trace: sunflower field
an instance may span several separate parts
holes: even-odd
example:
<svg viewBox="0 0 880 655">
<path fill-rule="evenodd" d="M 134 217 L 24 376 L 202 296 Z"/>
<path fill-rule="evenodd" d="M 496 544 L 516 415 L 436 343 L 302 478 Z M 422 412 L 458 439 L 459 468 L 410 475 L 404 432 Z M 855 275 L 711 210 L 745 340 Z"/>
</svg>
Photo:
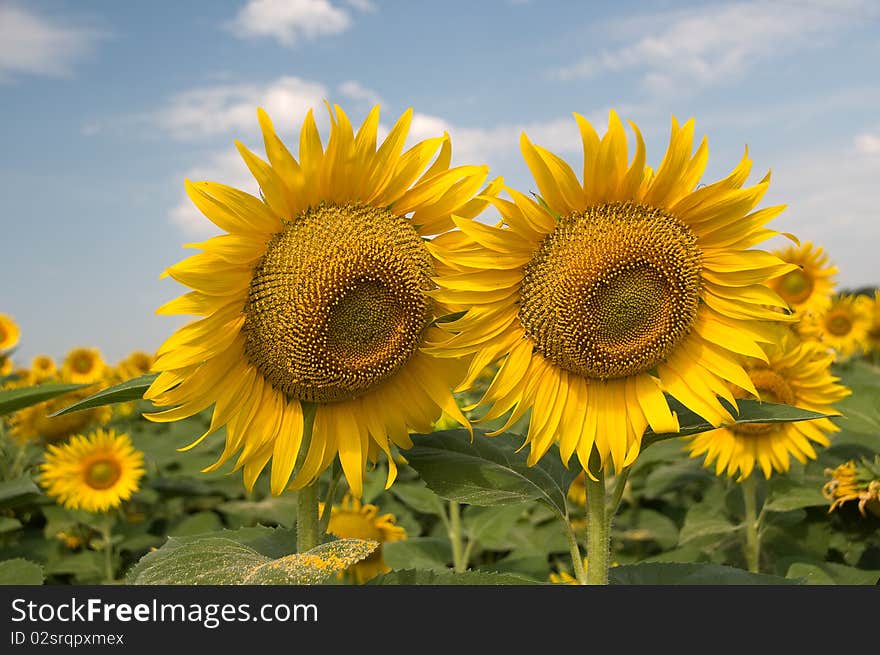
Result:
<svg viewBox="0 0 880 655">
<path fill-rule="evenodd" d="M 695 122 L 672 119 L 668 148 L 652 169 L 640 130 L 611 111 L 604 129 L 575 113 L 584 159 L 573 165 L 523 135 L 519 146 L 537 190 L 515 190 L 479 163 L 451 166 L 451 137 L 441 133 L 405 149 L 413 112 L 404 112 L 381 140 L 377 105 L 356 129 L 341 107 L 327 105 L 332 129 L 325 144 L 310 110 L 303 121 L 297 155 L 279 139 L 268 113 L 257 110 L 266 157 L 237 146 L 262 193 L 258 197 L 214 181 L 186 181 L 189 199 L 223 234 L 192 246 L 198 252 L 164 271 L 184 292 L 157 312 L 191 317 L 154 352 L 134 352 L 118 363 L 106 362 L 98 344 L 21 362 L 15 348 L 27 338 L 9 313 L 0 316 L 0 584 L 311 584 L 390 585 L 711 584 L 874 585 L 880 580 L 880 293 L 875 289 L 838 289 L 833 252 L 767 227 L 786 207 L 761 205 L 771 174 L 754 175 L 748 150 L 720 180 L 704 180 L 709 142 L 695 139 Z"/>
</svg>

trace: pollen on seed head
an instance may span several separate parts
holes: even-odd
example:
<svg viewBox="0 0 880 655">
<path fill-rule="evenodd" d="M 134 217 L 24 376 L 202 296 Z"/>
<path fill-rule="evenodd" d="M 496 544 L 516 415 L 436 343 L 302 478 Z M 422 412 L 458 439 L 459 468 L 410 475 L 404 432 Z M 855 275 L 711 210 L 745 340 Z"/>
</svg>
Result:
<svg viewBox="0 0 880 655">
<path fill-rule="evenodd" d="M 647 371 L 666 358 L 689 332 L 698 312 L 701 272 L 701 253 L 690 229 L 666 211 L 629 202 L 599 205 L 561 218 L 555 230 L 549 234 L 526 266 L 520 296 L 519 319 L 539 352 L 562 368 L 585 377 L 601 379 L 619 378 Z"/>
<path fill-rule="evenodd" d="M 407 362 L 420 344 L 423 331 L 431 317 L 431 303 L 425 292 L 433 288 L 431 258 L 420 236 L 405 218 L 372 206 L 323 204 L 303 213 L 274 236 L 254 273 L 245 310 L 245 355 L 274 387 L 292 397 L 313 402 L 331 402 L 357 397 L 389 378 Z"/>
</svg>

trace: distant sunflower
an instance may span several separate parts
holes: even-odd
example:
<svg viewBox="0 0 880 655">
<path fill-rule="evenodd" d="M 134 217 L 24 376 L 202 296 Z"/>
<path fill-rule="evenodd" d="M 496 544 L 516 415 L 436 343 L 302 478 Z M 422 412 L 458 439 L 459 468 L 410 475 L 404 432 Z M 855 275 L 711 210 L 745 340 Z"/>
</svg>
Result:
<svg viewBox="0 0 880 655">
<path fill-rule="evenodd" d="M 808 241 L 799 246 L 791 246 L 774 253 L 784 261 L 797 265 L 797 269 L 769 281 L 769 285 L 800 316 L 808 313 L 817 315 L 825 311 L 830 304 L 835 285 L 835 277 L 838 272 L 837 267 L 831 264 L 828 256 L 820 246 L 814 246 Z"/>
<path fill-rule="evenodd" d="M 62 375 L 71 382 L 88 384 L 100 381 L 106 373 L 106 365 L 99 350 L 95 348 L 75 348 L 66 355 L 62 365 Z"/>
<path fill-rule="evenodd" d="M 13 319 L 8 315 L 4 314 L 0 314 L 0 351 L 8 350 L 14 347 L 18 344 L 20 336 L 20 329 Z"/>
<path fill-rule="evenodd" d="M 798 328 L 805 336 L 815 338 L 836 351 L 841 358 L 847 358 L 861 350 L 868 350 L 869 334 L 872 323 L 872 314 L 871 299 L 865 296 L 857 296 L 849 294 L 840 294 L 833 298 L 830 305 L 824 313 L 806 321 Z"/>
<path fill-rule="evenodd" d="M 770 253 L 748 249 L 776 233 L 762 227 L 783 210 L 782 205 L 752 212 L 769 186 L 769 175 L 755 186 L 742 188 L 752 166 L 747 154 L 728 177 L 697 189 L 708 155 L 705 139 L 693 155 L 693 120 L 682 126 L 673 118 L 670 145 L 656 175 L 646 166 L 644 140 L 634 124 L 638 150 L 629 165 L 624 127 L 612 110 L 608 130 L 601 140 L 586 119 L 576 114 L 585 150 L 582 182 L 561 158 L 521 137 L 521 149 L 541 192 L 540 203 L 508 188 L 513 200 L 492 199 L 507 227 L 455 219 L 468 241 L 439 238 L 427 245 L 437 258 L 461 271 L 437 280 L 443 289 L 434 294 L 440 301 L 473 307 L 462 319 L 442 324 L 449 333 L 431 352 L 447 356 L 476 355 L 463 388 L 471 384 L 489 362 L 506 359 L 479 404 L 491 407 L 481 420 L 495 419 L 513 410 L 499 433 L 515 423 L 531 408 L 528 463 L 533 465 L 557 439 L 565 462 L 576 452 L 585 470 L 594 446 L 604 466 L 611 462 L 618 471 L 635 461 L 646 426 L 657 432 L 677 432 L 680 426 L 663 395 L 664 390 L 716 426 L 734 419 L 717 396 L 734 400 L 726 381 L 751 386 L 738 358 L 741 354 L 765 357 L 758 344 L 773 341 L 766 321 L 792 319 L 776 310 L 786 304 L 764 284 L 769 278 L 795 269 Z"/>
<path fill-rule="evenodd" d="M 858 501 L 858 509 L 863 516 L 867 516 L 866 509 L 880 518 L 880 455 L 877 455 L 873 464 L 864 459 L 858 463 L 852 460 L 832 469 L 824 470 L 826 476 L 831 476 L 831 480 L 823 486 L 822 492 L 825 498 L 832 501 L 828 512 L 833 511 L 845 503 L 851 501 Z"/>
<path fill-rule="evenodd" d="M 382 543 L 402 540 L 407 538 L 405 529 L 397 525 L 395 515 L 388 513 L 379 516 L 377 505 L 363 504 L 355 498 L 347 494 L 340 504 L 332 506 L 330 519 L 327 532 L 341 538 L 352 538 L 377 541 L 381 544 L 369 557 L 353 565 L 347 572 L 357 584 L 362 584 L 380 574 L 389 572 L 391 568 L 385 563 L 382 553 Z"/>
<path fill-rule="evenodd" d="M 243 467 L 245 486 L 250 489 L 271 458 L 271 492 L 278 495 L 288 486 L 310 412 L 315 411 L 311 440 L 293 489 L 309 484 L 338 456 L 354 496 L 361 496 L 365 463 L 384 452 L 389 462 L 389 486 L 397 473 L 390 446 L 411 447 L 409 429 L 427 433 L 443 411 L 463 425 L 467 424 L 450 391 L 464 373 L 459 362 L 435 358 L 422 351 L 423 342 L 437 331 L 432 321 L 450 311 L 429 297 L 437 270 L 424 238 L 453 228 L 452 214 L 472 218 L 487 205 L 485 198 L 474 199 L 487 177 L 487 166 L 450 167 L 451 148 L 448 136 L 427 139 L 402 152 L 413 113 L 407 110 L 377 149 L 378 107 L 373 109 L 355 135 L 346 113 L 336 106 L 325 151 L 310 110 L 301 129 L 298 162 L 277 137 L 267 114 L 258 112 L 269 162 L 264 162 L 238 143 L 239 151 L 261 187 L 264 200 L 213 182 L 185 183 L 193 204 L 227 233 L 196 246 L 205 251 L 169 268 L 166 274 L 195 290 L 159 309 L 160 314 L 196 314 L 206 317 L 181 328 L 159 349 L 153 370 L 162 372 L 144 397 L 174 409 L 146 416 L 154 421 L 175 421 L 214 406 L 211 428 L 192 445 L 226 424 L 226 447 L 212 471 L 241 450 L 235 469 Z M 495 195 L 500 179 L 483 191 Z"/>
<path fill-rule="evenodd" d="M 118 506 L 138 489 L 140 479 L 144 474 L 142 453 L 134 448 L 128 435 L 99 429 L 88 436 L 77 435 L 64 445 L 48 445 L 45 461 L 41 466 L 40 482 L 48 494 L 69 509 L 81 509 L 92 512 L 103 512 Z"/>
<path fill-rule="evenodd" d="M 57 375 L 58 371 L 57 366 L 54 359 L 47 355 L 36 355 L 32 361 L 30 371 L 30 378 L 34 383 L 38 383 L 53 377 Z"/>
<path fill-rule="evenodd" d="M 875 353 L 880 353 L 880 290 L 876 290 L 870 306 L 871 324 L 868 333 L 868 344 Z"/>
<path fill-rule="evenodd" d="M 749 477 L 756 464 L 768 479 L 774 470 L 781 473 L 789 470 L 791 456 L 802 463 L 817 456 L 812 443 L 829 446 L 828 434 L 840 430 L 828 418 L 806 421 L 783 423 L 758 423 L 742 424 L 705 432 L 690 438 L 687 447 L 692 458 L 706 454 L 704 465 L 708 467 L 714 462 L 716 475 L 739 476 L 740 480 Z M 837 383 L 839 379 L 831 375 L 830 368 L 834 358 L 816 341 L 801 341 L 793 334 L 783 333 L 776 344 L 766 347 L 768 361 L 747 365 L 748 376 L 762 401 L 786 404 L 821 413 L 834 413 L 833 404 L 851 394 L 850 390 Z M 755 393 L 734 387 L 734 395 L 738 397 L 755 397 Z"/>
<path fill-rule="evenodd" d="M 148 374 L 156 357 L 143 351 L 134 351 L 117 365 L 117 376 L 123 380 L 139 377 Z"/>
</svg>

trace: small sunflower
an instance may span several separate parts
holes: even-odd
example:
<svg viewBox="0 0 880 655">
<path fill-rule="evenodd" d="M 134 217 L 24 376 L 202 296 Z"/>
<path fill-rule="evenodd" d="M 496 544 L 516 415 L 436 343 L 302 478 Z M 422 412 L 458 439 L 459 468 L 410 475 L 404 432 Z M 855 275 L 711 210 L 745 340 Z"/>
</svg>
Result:
<svg viewBox="0 0 880 655">
<path fill-rule="evenodd" d="M 155 359 L 154 355 L 141 351 L 133 351 L 123 360 L 116 366 L 116 376 L 123 380 L 127 380 L 145 375 L 150 372 L 152 366 Z"/>
<path fill-rule="evenodd" d="M 803 463 L 816 457 L 813 442 L 825 446 L 829 445 L 828 434 L 840 430 L 828 418 L 788 423 L 756 423 L 736 425 L 702 433 L 690 438 L 687 447 L 692 458 L 706 454 L 704 465 L 708 467 L 714 462 L 716 476 L 726 472 L 728 476 L 739 475 L 739 481 L 750 476 L 756 464 L 768 479 L 774 471 L 782 473 L 789 470 L 791 456 Z M 834 358 L 816 341 L 800 341 L 793 333 L 783 333 L 777 343 L 766 348 L 768 361 L 746 364 L 753 391 L 732 387 L 735 397 L 758 397 L 763 401 L 786 404 L 821 413 L 834 413 L 834 404 L 852 393 L 829 373 Z"/>
<path fill-rule="evenodd" d="M 870 331 L 872 323 L 871 299 L 862 295 L 840 294 L 833 298 L 830 305 L 824 313 L 804 321 L 799 330 L 804 336 L 817 339 L 837 352 L 840 358 L 845 359 L 860 351 L 868 349 Z"/>
<path fill-rule="evenodd" d="M 353 538 L 376 541 L 381 544 L 369 557 L 353 565 L 347 572 L 357 584 L 361 584 L 380 574 L 388 572 L 392 570 L 385 562 L 382 555 L 382 543 L 402 540 L 407 538 L 405 529 L 397 525 L 395 515 L 388 513 L 379 516 L 377 505 L 363 504 L 356 498 L 347 494 L 339 505 L 334 505 L 331 509 L 331 515 L 327 532 L 341 538 Z"/>
<path fill-rule="evenodd" d="M 4 314 L 0 314 L 0 351 L 8 350 L 14 347 L 18 344 L 20 336 L 20 329 L 11 316 Z"/>
<path fill-rule="evenodd" d="M 142 453 L 134 448 L 128 435 L 99 429 L 88 436 L 76 435 L 65 444 L 48 446 L 45 461 L 41 466 L 40 482 L 48 494 L 69 509 L 81 509 L 92 512 L 103 512 L 118 506 L 138 489 L 140 479 L 144 474 Z"/>
<path fill-rule="evenodd" d="M 833 478 L 824 485 L 822 491 L 824 497 L 832 501 L 828 512 L 833 511 L 846 502 L 858 500 L 858 507 L 861 514 L 866 517 L 866 509 L 880 518 L 880 456 L 876 456 L 873 465 L 866 460 L 857 463 L 851 460 L 833 469 L 825 469 L 824 474 Z"/>
<path fill-rule="evenodd" d="M 54 359 L 47 355 L 38 355 L 33 358 L 29 374 L 32 381 L 36 384 L 54 377 L 59 373 Z"/>
<path fill-rule="evenodd" d="M 871 325 L 868 332 L 868 344 L 875 353 L 880 353 L 880 290 L 876 290 L 870 306 L 871 321 Z"/>
<path fill-rule="evenodd" d="M 196 246 L 205 251 L 169 268 L 166 274 L 195 290 L 159 309 L 162 314 L 193 314 L 205 317 L 181 328 L 160 347 L 153 370 L 162 372 L 144 396 L 171 410 L 145 415 L 153 421 L 175 421 L 214 406 L 210 428 L 194 444 L 226 425 L 226 447 L 212 471 L 241 450 L 235 469 L 244 468 L 244 483 L 249 490 L 271 459 L 270 491 L 279 495 L 288 485 L 303 439 L 305 421 L 314 416 L 311 439 L 292 489 L 313 483 L 337 455 L 354 496 L 361 497 L 365 464 L 384 452 L 389 462 L 389 486 L 397 473 L 390 447 L 410 448 L 409 430 L 428 433 L 443 411 L 468 426 L 450 391 L 464 373 L 461 363 L 425 354 L 422 344 L 438 331 L 432 322 L 450 311 L 429 296 L 437 270 L 424 238 L 453 228 L 452 214 L 469 218 L 478 214 L 488 202 L 476 196 L 489 174 L 486 166 L 450 167 L 451 149 L 448 135 L 426 140 L 402 152 L 413 113 L 407 110 L 377 149 L 378 107 L 372 110 L 356 134 L 344 112 L 336 105 L 326 150 L 323 146 L 310 110 L 301 129 L 298 162 L 278 138 L 266 112 L 258 111 L 269 163 L 237 144 L 243 158 L 260 185 L 264 200 L 215 182 L 185 183 L 193 204 L 227 233 Z M 496 194 L 502 182 L 497 179 L 482 192 Z"/>
<path fill-rule="evenodd" d="M 769 281 L 769 286 L 777 292 L 781 298 L 787 302 L 797 315 L 811 314 L 818 315 L 825 311 L 830 304 L 835 285 L 835 277 L 838 272 L 837 267 L 831 264 L 828 256 L 820 246 L 815 246 L 808 241 L 799 246 L 792 246 L 774 252 L 783 261 L 797 265 L 797 269 Z"/>
<path fill-rule="evenodd" d="M 62 365 L 62 373 L 65 379 L 71 382 L 87 384 L 97 382 L 103 379 L 106 373 L 106 365 L 99 350 L 95 348 L 75 348 L 66 355 Z"/>
<path fill-rule="evenodd" d="M 487 364 L 504 358 L 503 365 L 478 404 L 490 407 L 481 420 L 495 419 L 512 410 L 500 434 L 532 408 L 527 440 L 530 446 L 528 464 L 536 463 L 558 439 L 563 462 L 576 453 L 585 470 L 595 447 L 605 467 L 610 461 L 618 472 L 635 461 L 646 426 L 657 432 L 678 432 L 679 424 L 664 395 L 665 391 L 714 425 L 735 421 L 718 396 L 734 401 L 727 382 L 752 386 L 738 359 L 741 354 L 765 358 L 759 344 L 773 341 L 767 322 L 794 320 L 773 308 L 785 308 L 784 300 L 764 285 L 768 279 L 796 268 L 773 255 L 749 248 L 776 234 L 763 226 L 785 208 L 780 206 L 753 211 L 769 186 L 769 175 L 754 186 L 743 187 L 752 166 L 747 154 L 727 178 L 698 188 L 709 155 L 705 139 L 693 154 L 693 120 L 681 126 L 673 118 L 670 145 L 656 173 L 646 166 L 644 141 L 633 123 L 638 149 L 629 164 L 625 130 L 612 110 L 607 133 L 601 140 L 590 123 L 576 114 L 584 145 L 583 180 L 561 158 L 521 137 L 521 148 L 542 196 L 539 202 L 508 188 L 513 201 L 491 198 L 504 223 L 494 227 L 466 219 L 455 219 L 464 236 L 443 235 L 427 245 L 437 258 L 460 271 L 437 279 L 442 289 L 434 296 L 453 305 L 473 305 L 465 317 L 442 324 L 448 333 L 431 352 L 452 357 L 476 355 L 461 389 L 470 386 Z"/>
</svg>

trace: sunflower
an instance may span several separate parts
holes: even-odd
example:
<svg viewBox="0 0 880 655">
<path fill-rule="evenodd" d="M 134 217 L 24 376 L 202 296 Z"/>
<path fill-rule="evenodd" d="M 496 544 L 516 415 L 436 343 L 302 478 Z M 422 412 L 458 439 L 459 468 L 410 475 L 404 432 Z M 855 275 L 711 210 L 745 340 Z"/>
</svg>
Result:
<svg viewBox="0 0 880 655">
<path fill-rule="evenodd" d="M 439 280 L 442 290 L 434 295 L 442 301 L 473 305 L 467 316 L 442 324 L 451 336 L 433 343 L 436 353 L 452 357 L 476 354 L 462 388 L 470 384 L 486 364 L 504 358 L 503 365 L 478 404 L 491 407 L 481 420 L 495 419 L 513 410 L 499 434 L 532 409 L 527 437 L 530 465 L 538 461 L 558 438 L 564 463 L 575 453 L 586 470 L 594 446 L 604 467 L 610 460 L 618 471 L 631 464 L 638 454 L 642 435 L 648 425 L 657 433 L 678 432 L 679 425 L 663 394 L 664 390 L 716 426 L 735 419 L 717 396 L 734 401 L 726 381 L 752 387 L 737 357 L 741 354 L 765 357 L 758 344 L 773 341 L 765 321 L 793 319 L 775 309 L 786 304 L 763 283 L 796 267 L 768 253 L 748 248 L 777 233 L 762 227 L 785 208 L 781 206 L 752 211 L 769 186 L 769 175 L 754 186 L 742 188 L 752 166 L 747 154 L 726 179 L 696 189 L 709 155 L 705 139 L 692 156 L 693 121 L 680 126 L 673 117 L 671 143 L 656 174 L 645 166 L 645 145 L 636 125 L 637 151 L 629 166 L 625 130 L 612 110 L 608 130 L 601 141 L 588 121 L 576 114 L 584 145 L 583 184 L 564 161 L 522 136 L 521 149 L 542 196 L 536 201 L 510 188 L 512 200 L 491 199 L 506 225 L 492 226 L 461 218 L 455 221 L 468 240 L 427 244 L 436 257 L 460 271 Z"/>
<path fill-rule="evenodd" d="M 0 354 L 0 376 L 6 376 L 12 373 L 14 366 L 11 358 L 4 354 Z"/>
<path fill-rule="evenodd" d="M 818 316 L 806 319 L 798 329 L 805 337 L 818 339 L 827 346 L 835 350 L 841 358 L 847 358 L 861 350 L 867 350 L 869 346 L 869 334 L 872 323 L 872 315 L 871 298 L 859 295 L 841 294 L 834 297 L 826 311 Z"/>
<path fill-rule="evenodd" d="M 880 290 L 876 290 L 870 305 L 871 323 L 868 333 L 868 343 L 875 353 L 880 353 Z"/>
<path fill-rule="evenodd" d="M 757 423 L 736 425 L 702 433 L 689 439 L 688 449 L 692 458 L 706 454 L 704 465 L 708 467 L 714 462 L 716 476 L 726 472 L 730 477 L 738 473 L 740 480 L 748 478 L 757 464 L 768 479 L 774 471 L 788 472 L 791 456 L 802 463 L 817 456 L 812 443 L 829 446 L 828 434 L 840 430 L 828 418 L 815 420 L 786 423 Z M 787 404 L 822 413 L 835 413 L 832 405 L 852 393 L 829 373 L 834 358 L 816 341 L 802 341 L 790 332 L 781 335 L 777 343 L 766 348 L 768 362 L 747 363 L 746 369 L 756 393 L 734 386 L 733 392 L 736 397 L 758 397 L 763 401 Z"/>
<path fill-rule="evenodd" d="M 18 326 L 11 317 L 5 314 L 0 314 L 0 351 L 8 350 L 14 347 L 18 344 L 20 335 L 20 330 Z"/>
<path fill-rule="evenodd" d="M 77 435 L 64 445 L 48 445 L 45 462 L 41 466 L 40 482 L 48 494 L 69 509 L 81 509 L 93 512 L 103 512 L 118 506 L 138 489 L 140 479 L 144 474 L 142 453 L 134 448 L 128 435 L 99 429 L 88 436 Z"/>
<path fill-rule="evenodd" d="M 62 373 L 65 379 L 73 383 L 82 383 L 87 384 L 99 381 L 106 375 L 106 365 L 99 350 L 95 348 L 75 348 L 66 355 L 62 365 Z"/>
<path fill-rule="evenodd" d="M 797 265 L 797 269 L 769 281 L 769 286 L 779 294 L 797 314 L 801 315 L 809 313 L 817 315 L 825 311 L 830 304 L 835 285 L 835 277 L 838 272 L 837 267 L 831 264 L 827 255 L 820 246 L 814 246 L 808 241 L 799 246 L 791 246 L 774 253 L 784 261 Z"/>
<path fill-rule="evenodd" d="M 33 383 L 39 383 L 57 375 L 58 371 L 56 364 L 53 358 L 47 355 L 36 355 L 32 361 L 29 376 Z"/>
<path fill-rule="evenodd" d="M 133 351 L 123 360 L 116 366 L 116 376 L 123 380 L 139 377 L 148 374 L 156 357 L 143 351 Z"/>
<path fill-rule="evenodd" d="M 825 498 L 832 501 L 828 512 L 833 511 L 848 501 L 858 500 L 858 508 L 862 516 L 867 516 L 866 509 L 875 515 L 880 517 L 880 456 L 876 456 L 873 465 L 866 460 L 857 463 L 851 460 L 833 469 L 825 469 L 824 474 L 833 478 L 823 486 L 822 493 Z"/>
<path fill-rule="evenodd" d="M 181 328 L 160 347 L 152 370 L 161 372 L 144 397 L 174 409 L 147 415 L 153 421 L 173 421 L 215 406 L 209 430 L 192 445 L 226 424 L 226 446 L 212 471 L 241 450 L 235 468 L 244 468 L 244 485 L 250 489 L 271 458 L 271 493 L 311 484 L 338 455 L 353 494 L 360 498 L 365 463 L 384 452 L 389 462 L 389 486 L 397 473 L 390 446 L 411 447 L 408 431 L 428 432 L 442 411 L 468 426 L 450 391 L 465 372 L 459 363 L 423 353 L 422 344 L 438 331 L 432 322 L 450 311 L 428 296 L 438 272 L 424 238 L 453 228 L 452 216 L 474 217 L 488 204 L 484 196 L 497 193 L 503 182 L 495 180 L 475 199 L 489 172 L 486 166 L 450 167 L 451 147 L 448 135 L 423 141 L 402 152 L 413 111 L 406 111 L 377 149 L 378 107 L 373 109 L 355 135 L 347 115 L 336 105 L 325 151 L 310 110 L 301 129 L 298 162 L 277 137 L 267 114 L 257 111 L 269 160 L 268 164 L 239 144 L 239 151 L 260 185 L 264 200 L 213 182 L 185 183 L 193 204 L 227 233 L 196 246 L 205 251 L 169 268 L 166 274 L 195 290 L 157 310 L 164 314 L 193 314 L 205 317 Z M 290 481 L 299 450 L 305 451 L 299 473 Z M 311 438 L 305 445 L 304 428 L 313 416 Z"/>
<path fill-rule="evenodd" d="M 357 499 L 347 494 L 339 505 L 332 506 L 328 532 L 339 538 L 353 538 L 376 541 L 381 544 L 369 557 L 353 565 L 347 572 L 357 584 L 361 584 L 380 574 L 392 571 L 382 557 L 382 544 L 384 543 L 406 539 L 407 535 L 404 528 L 396 525 L 396 518 L 390 513 L 379 515 L 377 506 L 370 504 L 363 504 Z"/>
</svg>

